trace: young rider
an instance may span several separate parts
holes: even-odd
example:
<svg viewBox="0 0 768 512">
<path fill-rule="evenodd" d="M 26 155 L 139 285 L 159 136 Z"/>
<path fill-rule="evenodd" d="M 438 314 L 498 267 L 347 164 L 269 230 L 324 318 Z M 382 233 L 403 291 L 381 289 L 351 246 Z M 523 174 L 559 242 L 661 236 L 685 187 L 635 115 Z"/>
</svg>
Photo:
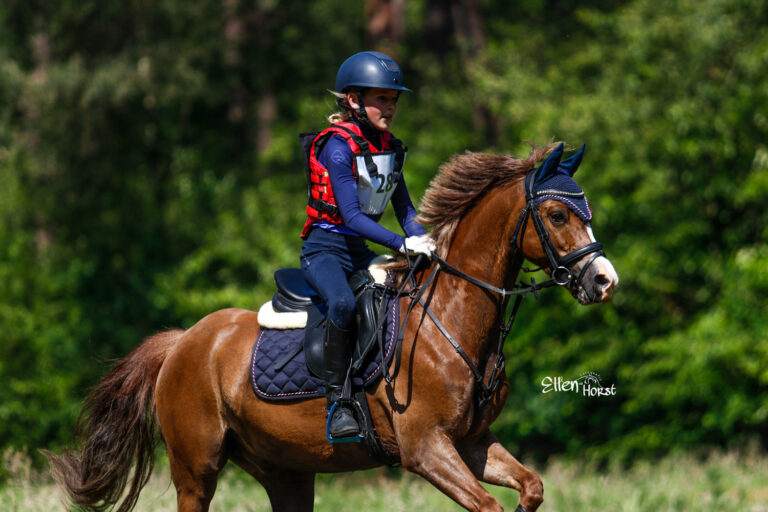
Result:
<svg viewBox="0 0 768 512">
<path fill-rule="evenodd" d="M 401 92 L 410 90 L 403 85 L 402 73 L 397 63 L 385 54 L 369 51 L 355 54 L 346 60 L 337 71 L 335 94 L 344 111 L 330 116 L 331 126 L 318 134 L 307 148 L 310 183 L 308 218 L 302 233 L 301 266 L 306 279 L 328 304 L 328 316 L 324 348 L 328 407 L 340 400 L 351 355 L 355 307 L 355 297 L 346 281 L 355 270 L 366 267 L 376 255 L 366 246 L 366 239 L 396 251 L 429 254 L 435 247 L 422 226 L 415 222 L 416 213 L 401 172 L 406 153 L 400 141 L 392 136 L 389 129 L 397 109 L 397 101 Z M 330 421 L 330 434 L 335 438 L 359 434 L 360 428 L 351 411 L 340 402 Z M 377 223 L 390 200 L 393 205 L 396 216 L 407 237 L 392 232 Z"/>
</svg>

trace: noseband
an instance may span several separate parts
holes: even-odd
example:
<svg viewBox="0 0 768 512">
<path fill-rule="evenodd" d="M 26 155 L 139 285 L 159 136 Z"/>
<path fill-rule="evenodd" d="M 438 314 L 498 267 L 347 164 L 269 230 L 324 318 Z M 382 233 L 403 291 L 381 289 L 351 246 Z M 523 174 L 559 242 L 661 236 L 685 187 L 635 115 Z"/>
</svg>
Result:
<svg viewBox="0 0 768 512">
<path fill-rule="evenodd" d="M 594 261 L 600 256 L 605 256 L 601 243 L 597 242 L 590 243 L 563 256 L 559 255 L 552 242 L 541 215 L 538 205 L 535 201 L 538 197 L 551 194 L 551 191 L 535 192 L 533 188 L 535 173 L 531 172 L 526 175 L 524 183 L 526 205 L 521 212 L 513 235 L 509 243 L 522 255 L 523 239 L 528 217 L 532 219 L 534 227 L 538 235 L 542 247 L 549 260 L 551 270 L 550 274 L 553 284 L 564 286 L 572 289 L 580 285 L 585 272 Z M 589 254 L 593 254 L 582 268 L 579 274 L 574 278 L 573 264 Z"/>
</svg>

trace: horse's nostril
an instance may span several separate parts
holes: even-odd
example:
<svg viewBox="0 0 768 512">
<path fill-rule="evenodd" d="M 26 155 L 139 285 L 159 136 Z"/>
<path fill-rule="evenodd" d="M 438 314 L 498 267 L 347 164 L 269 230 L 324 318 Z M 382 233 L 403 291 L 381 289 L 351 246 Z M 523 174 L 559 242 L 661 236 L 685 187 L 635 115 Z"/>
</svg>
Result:
<svg viewBox="0 0 768 512">
<path fill-rule="evenodd" d="M 606 286 L 610 281 L 606 276 L 602 274 L 598 274 L 595 278 L 595 283 L 600 286 Z"/>
</svg>

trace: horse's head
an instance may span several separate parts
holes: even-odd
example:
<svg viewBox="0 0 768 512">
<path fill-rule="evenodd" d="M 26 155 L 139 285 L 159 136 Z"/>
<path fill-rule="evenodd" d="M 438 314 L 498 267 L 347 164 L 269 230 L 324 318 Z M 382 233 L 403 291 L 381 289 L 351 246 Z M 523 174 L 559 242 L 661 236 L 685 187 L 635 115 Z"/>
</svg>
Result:
<svg viewBox="0 0 768 512">
<path fill-rule="evenodd" d="M 515 237 L 526 258 L 545 269 L 556 282 L 567 287 L 575 298 L 583 305 L 606 302 L 610 299 L 619 279 L 611 263 L 604 255 L 601 244 L 596 242 L 590 225 L 592 213 L 583 191 L 573 179 L 584 153 L 584 146 L 573 156 L 561 162 L 564 147 L 561 143 L 539 167 L 530 172 L 525 179 L 526 207 L 520 217 Z"/>
</svg>

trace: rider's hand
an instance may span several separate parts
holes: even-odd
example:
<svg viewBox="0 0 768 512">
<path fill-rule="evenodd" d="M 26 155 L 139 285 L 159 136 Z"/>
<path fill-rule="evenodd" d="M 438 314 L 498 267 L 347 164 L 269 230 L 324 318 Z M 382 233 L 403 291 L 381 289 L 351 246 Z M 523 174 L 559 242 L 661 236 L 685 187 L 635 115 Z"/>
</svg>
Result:
<svg viewBox="0 0 768 512">
<path fill-rule="evenodd" d="M 412 236 L 405 238 L 403 246 L 402 245 L 399 251 L 405 253 L 407 249 L 408 253 L 423 254 L 429 257 L 435 249 L 435 244 L 432 238 L 427 234 L 424 235 Z"/>
</svg>

